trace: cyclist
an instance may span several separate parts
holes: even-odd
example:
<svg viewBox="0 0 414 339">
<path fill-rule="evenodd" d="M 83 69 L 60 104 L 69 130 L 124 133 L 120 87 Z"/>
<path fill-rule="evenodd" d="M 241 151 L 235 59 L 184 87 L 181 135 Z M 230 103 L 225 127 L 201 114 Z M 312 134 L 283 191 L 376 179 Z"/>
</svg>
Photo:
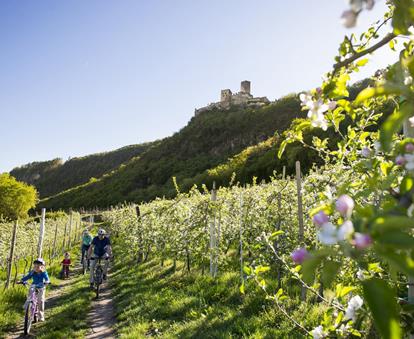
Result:
<svg viewBox="0 0 414 339">
<path fill-rule="evenodd" d="M 82 237 L 82 242 L 81 250 L 82 252 L 81 261 L 83 264 L 84 257 L 85 259 L 85 254 L 89 249 L 91 245 L 92 241 L 92 237 L 88 230 L 86 228 L 83 232 Z M 87 262 L 87 267 L 89 270 L 90 263 L 89 259 Z"/>
<path fill-rule="evenodd" d="M 44 315 L 45 293 L 45 285 L 50 284 L 50 280 L 47 272 L 45 266 L 45 262 L 41 257 L 33 261 L 34 269 L 25 276 L 21 279 L 20 283 L 25 283 L 27 280 L 32 279 L 33 286 L 34 284 L 38 290 L 37 298 L 38 300 L 38 317 L 39 321 L 44 321 Z"/>
<path fill-rule="evenodd" d="M 106 231 L 103 229 L 98 229 L 98 236 L 94 237 L 92 241 L 91 245 L 88 251 L 88 257 L 91 261 L 90 278 L 90 284 L 92 289 L 94 285 L 94 270 L 96 265 L 97 259 L 102 258 L 100 259 L 105 259 L 105 262 L 103 270 L 103 280 L 106 280 L 109 263 L 109 260 L 111 252 L 111 246 L 109 238 L 106 235 Z"/>
</svg>

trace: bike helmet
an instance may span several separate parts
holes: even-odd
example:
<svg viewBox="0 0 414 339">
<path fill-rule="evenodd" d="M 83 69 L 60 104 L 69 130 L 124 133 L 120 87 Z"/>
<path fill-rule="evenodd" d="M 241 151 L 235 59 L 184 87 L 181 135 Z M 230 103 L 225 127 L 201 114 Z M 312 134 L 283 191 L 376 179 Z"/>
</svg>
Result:
<svg viewBox="0 0 414 339">
<path fill-rule="evenodd" d="M 106 233 L 107 232 L 103 229 L 99 229 L 98 231 L 98 235 L 105 235 Z"/>
<path fill-rule="evenodd" d="M 45 261 L 41 258 L 36 258 L 38 259 L 35 259 L 33 263 L 36 264 L 45 265 Z"/>
</svg>

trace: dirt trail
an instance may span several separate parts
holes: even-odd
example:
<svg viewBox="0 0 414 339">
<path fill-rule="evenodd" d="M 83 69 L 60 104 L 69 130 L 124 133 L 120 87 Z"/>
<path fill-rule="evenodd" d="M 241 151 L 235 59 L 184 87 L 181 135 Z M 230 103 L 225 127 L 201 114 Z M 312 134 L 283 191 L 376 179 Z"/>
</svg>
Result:
<svg viewBox="0 0 414 339">
<path fill-rule="evenodd" d="M 112 298 L 111 293 L 111 287 L 107 281 L 100 292 L 99 299 L 92 301 L 91 311 L 89 312 L 88 319 L 91 329 L 90 333 L 86 335 L 85 339 L 115 338 L 115 318 L 114 307 Z M 108 275 L 108 279 L 110 282 L 110 275 Z"/>
</svg>

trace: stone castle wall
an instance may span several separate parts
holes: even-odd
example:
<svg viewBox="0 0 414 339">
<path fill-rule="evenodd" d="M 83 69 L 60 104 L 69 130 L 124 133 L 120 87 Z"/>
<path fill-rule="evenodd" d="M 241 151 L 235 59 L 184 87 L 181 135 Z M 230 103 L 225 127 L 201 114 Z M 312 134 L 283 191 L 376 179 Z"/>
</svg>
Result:
<svg viewBox="0 0 414 339">
<path fill-rule="evenodd" d="M 230 109 L 230 107 L 234 105 L 252 107 L 259 107 L 270 103 L 267 97 L 253 97 L 250 92 L 251 86 L 250 81 L 242 81 L 241 83 L 240 92 L 233 94 L 231 90 L 227 89 L 221 90 L 220 102 L 212 103 L 204 107 L 195 110 L 195 116 L 202 112 L 214 109 L 214 108 L 223 109 Z"/>
</svg>

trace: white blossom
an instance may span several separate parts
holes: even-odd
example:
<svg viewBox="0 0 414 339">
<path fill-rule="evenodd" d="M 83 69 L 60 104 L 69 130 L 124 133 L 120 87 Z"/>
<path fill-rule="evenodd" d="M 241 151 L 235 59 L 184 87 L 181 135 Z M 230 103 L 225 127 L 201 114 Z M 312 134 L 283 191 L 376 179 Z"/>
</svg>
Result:
<svg viewBox="0 0 414 339">
<path fill-rule="evenodd" d="M 406 169 L 409 170 L 414 170 L 414 154 L 405 154 L 404 157 L 406 161 L 405 166 Z"/>
<path fill-rule="evenodd" d="M 322 99 L 314 100 L 312 96 L 309 92 L 304 92 L 306 93 L 301 93 L 299 97 L 303 106 L 309 109 L 307 117 L 311 120 L 312 127 L 319 127 L 326 131 L 327 128 L 327 122 L 325 118 L 323 113 L 329 109 L 329 105 L 324 103 Z"/>
<path fill-rule="evenodd" d="M 414 208 L 414 204 L 411 204 L 409 208 L 407 210 L 407 216 L 411 218 L 413 216 Z"/>
<path fill-rule="evenodd" d="M 360 296 L 356 295 L 349 300 L 345 315 L 345 319 L 351 319 L 355 321 L 355 312 L 361 308 L 363 304 L 363 300 Z"/>
<path fill-rule="evenodd" d="M 326 337 L 326 333 L 323 331 L 323 327 L 320 325 L 316 327 L 310 332 L 312 334 L 313 338 L 314 339 L 319 339 L 324 338 Z"/>
<path fill-rule="evenodd" d="M 354 232 L 354 228 L 353 223 L 349 220 L 348 220 L 344 222 L 339 229 L 337 234 L 337 238 L 339 241 L 343 241 L 349 238 Z"/>
<path fill-rule="evenodd" d="M 366 279 L 365 278 L 365 271 L 361 269 L 358 269 L 357 273 L 356 274 L 357 279 L 362 280 Z"/>
<path fill-rule="evenodd" d="M 321 243 L 327 245 L 332 245 L 337 243 L 337 230 L 335 226 L 330 222 L 326 222 L 328 223 L 323 224 L 320 229 L 318 233 L 318 238 Z"/>
<path fill-rule="evenodd" d="M 408 119 L 409 123 L 410 123 L 411 127 L 414 127 L 414 116 L 412 116 L 412 117 Z"/>
</svg>

